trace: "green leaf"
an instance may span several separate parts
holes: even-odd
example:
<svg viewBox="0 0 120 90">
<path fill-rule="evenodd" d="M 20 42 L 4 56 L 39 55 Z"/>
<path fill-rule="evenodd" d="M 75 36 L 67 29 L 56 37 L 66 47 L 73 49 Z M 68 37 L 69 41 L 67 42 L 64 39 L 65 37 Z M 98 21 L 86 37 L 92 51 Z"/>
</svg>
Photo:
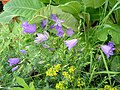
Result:
<svg viewBox="0 0 120 90">
<path fill-rule="evenodd" d="M 104 24 L 103 30 L 102 28 L 101 30 L 97 31 L 96 35 L 98 35 L 98 39 L 102 41 L 106 41 L 107 40 L 107 36 L 108 34 L 111 35 L 112 38 L 110 39 L 113 41 L 115 42 L 113 43 L 120 44 L 120 26 L 119 26 L 115 24 Z"/>
<path fill-rule="evenodd" d="M 99 40 L 102 41 L 106 41 L 108 37 L 107 38 L 108 33 L 108 29 L 100 29 L 102 30 L 98 30 L 98 32 L 96 34 Z"/>
<path fill-rule="evenodd" d="M 32 82 L 29 84 L 30 90 L 35 90 L 35 88 L 33 84 L 33 82 Z"/>
<path fill-rule="evenodd" d="M 12 18 L 16 16 L 17 15 L 10 13 L 12 12 L 6 12 L 6 11 L 0 14 L 0 22 L 3 23 L 8 23 Z"/>
<path fill-rule="evenodd" d="M 62 10 L 54 6 L 47 6 L 49 7 L 44 7 L 40 9 L 40 10 L 30 21 L 31 24 L 36 23 L 40 23 L 41 21 L 41 20 L 45 19 L 49 19 L 51 14 L 56 14 L 60 16 L 58 17 L 62 20 L 63 20 L 65 21 L 61 24 L 66 28 L 72 28 L 73 30 L 77 30 L 77 21 L 75 17 L 71 14 L 62 12 Z"/>
<path fill-rule="evenodd" d="M 17 77 L 16 80 L 17 83 L 22 86 L 27 90 L 29 90 L 29 88 L 27 84 L 25 83 L 24 79 L 23 79 L 19 77 Z"/>
<path fill-rule="evenodd" d="M 72 15 L 68 13 L 62 13 L 62 15 L 61 13 L 59 17 L 61 20 L 65 20 L 64 21 L 62 24 L 63 26 L 67 28 L 71 28 L 75 31 L 77 31 L 77 23 L 78 25 L 76 18 Z"/>
<path fill-rule="evenodd" d="M 86 7 L 90 7 L 97 8 L 101 6 L 105 3 L 105 0 L 82 0 L 83 2 L 86 6 Z"/>
<path fill-rule="evenodd" d="M 40 23 L 40 20 L 44 19 L 48 19 L 49 18 L 51 14 L 61 14 L 62 12 L 62 10 L 54 6 L 46 6 L 48 7 L 44 7 L 39 10 L 33 17 L 29 22 L 32 24 L 35 23 Z"/>
<path fill-rule="evenodd" d="M 75 1 L 70 1 L 72 2 L 65 3 L 64 5 L 60 5 L 57 7 L 63 10 L 63 11 L 69 13 L 74 14 L 78 13 L 76 14 L 80 13 L 81 10 L 82 12 L 81 8 L 81 4 L 79 2 Z"/>
<path fill-rule="evenodd" d="M 45 5 L 42 4 L 44 3 L 42 3 L 38 0 L 10 0 L 10 2 L 9 2 L 4 6 L 4 10 L 12 13 L 13 14 L 18 15 L 16 16 L 21 16 L 29 18 L 31 18 L 37 11 L 38 10 Z"/>
</svg>

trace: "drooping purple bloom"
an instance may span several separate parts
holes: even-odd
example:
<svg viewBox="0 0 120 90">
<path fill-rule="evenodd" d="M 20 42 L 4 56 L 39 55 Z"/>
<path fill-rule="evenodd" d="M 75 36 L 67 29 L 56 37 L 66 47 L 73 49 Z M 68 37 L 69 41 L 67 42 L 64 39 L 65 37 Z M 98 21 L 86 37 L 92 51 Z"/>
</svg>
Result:
<svg viewBox="0 0 120 90">
<path fill-rule="evenodd" d="M 113 51 L 115 50 L 114 45 L 114 43 L 113 42 L 109 42 L 108 45 L 102 45 L 101 48 L 103 52 L 104 52 L 108 59 L 110 56 L 110 55 L 114 55 Z"/>
<path fill-rule="evenodd" d="M 61 23 L 65 21 L 63 20 L 58 19 L 58 17 L 54 14 L 52 14 L 51 17 L 52 20 L 56 22 L 53 26 L 54 27 L 58 26 L 62 28 L 62 24 Z"/>
<path fill-rule="evenodd" d="M 71 39 L 73 40 L 68 40 L 64 41 L 69 50 L 75 46 L 77 44 L 78 40 L 76 39 Z"/>
<path fill-rule="evenodd" d="M 40 25 L 42 28 L 43 30 L 45 28 L 48 21 L 46 20 L 42 20 L 41 24 Z"/>
<path fill-rule="evenodd" d="M 8 61 L 10 64 L 10 66 L 12 66 L 19 63 L 19 58 L 9 58 Z"/>
<path fill-rule="evenodd" d="M 61 27 L 57 26 L 56 25 L 57 34 L 56 35 L 60 37 L 62 37 L 64 33 L 64 32 Z"/>
<path fill-rule="evenodd" d="M 16 66 L 12 68 L 12 72 L 13 72 L 18 69 L 18 66 Z"/>
<path fill-rule="evenodd" d="M 29 22 L 23 22 L 22 24 L 22 28 L 24 28 L 23 32 L 26 33 L 30 33 L 31 34 L 36 32 L 36 24 L 31 25 L 29 24 L 27 23 Z"/>
<path fill-rule="evenodd" d="M 72 28 L 71 28 L 67 30 L 66 33 L 68 36 L 72 36 L 74 34 L 74 30 L 73 32 Z"/>
<path fill-rule="evenodd" d="M 21 53 L 26 54 L 26 50 L 20 50 Z"/>
<path fill-rule="evenodd" d="M 38 33 L 36 38 L 35 38 L 34 42 L 38 44 L 47 40 L 49 36 L 49 34 L 45 31 L 44 30 L 44 34 Z"/>
<path fill-rule="evenodd" d="M 56 35 L 60 37 L 62 37 L 64 33 L 64 31 L 62 29 L 62 24 L 61 23 L 65 21 L 58 19 L 58 17 L 54 14 L 52 14 L 51 17 L 52 20 L 55 21 L 55 24 L 50 27 L 51 29 L 54 28 L 57 30 L 57 34 Z"/>
</svg>

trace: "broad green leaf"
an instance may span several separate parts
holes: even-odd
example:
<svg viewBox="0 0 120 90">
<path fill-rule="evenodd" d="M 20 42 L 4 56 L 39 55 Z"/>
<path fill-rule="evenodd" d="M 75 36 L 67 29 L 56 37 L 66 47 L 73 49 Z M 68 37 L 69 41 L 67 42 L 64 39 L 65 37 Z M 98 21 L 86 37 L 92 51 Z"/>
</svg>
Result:
<svg viewBox="0 0 120 90">
<path fill-rule="evenodd" d="M 64 4 L 72 1 L 77 1 L 81 2 L 83 0 L 60 0 L 60 4 Z"/>
<path fill-rule="evenodd" d="M 59 17 L 61 20 L 65 20 L 64 21 L 62 25 L 67 28 L 71 28 L 75 31 L 77 31 L 77 23 L 78 25 L 76 18 L 72 15 L 68 13 L 62 13 L 62 15 L 61 13 Z"/>
<path fill-rule="evenodd" d="M 82 0 L 83 2 L 86 6 L 86 7 L 90 7 L 97 8 L 101 6 L 105 3 L 105 0 Z"/>
<path fill-rule="evenodd" d="M 96 34 L 99 40 L 102 41 L 106 41 L 107 40 L 108 30 L 109 29 L 100 29 L 102 30 L 98 30 Z"/>
<path fill-rule="evenodd" d="M 56 14 L 60 16 L 58 17 L 62 20 L 64 20 L 64 23 L 62 23 L 65 28 L 72 28 L 73 30 L 77 30 L 77 21 L 73 15 L 71 14 L 62 12 L 61 9 L 58 8 L 54 6 L 49 7 L 48 5 L 48 7 L 44 7 L 40 9 L 40 10 L 30 21 L 31 25 L 33 23 L 39 23 L 42 21 L 40 20 L 46 19 L 50 19 L 50 15 L 52 14 Z"/>
<path fill-rule="evenodd" d="M 12 13 L 13 14 L 18 15 L 16 16 L 21 16 L 29 18 L 31 18 L 37 11 L 38 10 L 45 5 L 42 4 L 44 3 L 39 2 L 39 0 L 10 0 L 10 2 L 9 2 L 4 6 L 4 10 Z"/>
<path fill-rule="evenodd" d="M 29 90 L 29 87 L 28 86 L 22 78 L 18 77 L 17 76 L 16 81 L 17 83 L 22 86 L 27 90 Z"/>
<path fill-rule="evenodd" d="M 39 20 L 46 19 L 50 18 L 50 15 L 53 14 L 61 14 L 62 12 L 62 10 L 54 6 L 46 6 L 48 7 L 44 7 L 39 10 L 33 17 L 30 21 L 31 24 L 36 23 L 40 23 L 41 21 Z"/>
<path fill-rule="evenodd" d="M 12 12 L 6 12 L 6 11 L 0 14 L 0 22 L 3 23 L 8 23 L 12 18 L 16 16 L 17 15 L 10 13 Z"/>
<path fill-rule="evenodd" d="M 32 82 L 29 84 L 30 90 L 35 90 L 35 88 L 33 84 L 33 82 Z"/>
<path fill-rule="evenodd" d="M 106 41 L 107 40 L 107 36 L 108 34 L 111 35 L 112 39 L 111 37 L 112 41 L 114 41 L 114 43 L 119 44 L 120 44 L 120 26 L 113 24 L 105 24 L 103 29 L 102 29 L 98 31 L 97 30 L 98 39 L 102 41 Z"/>
<path fill-rule="evenodd" d="M 115 43 L 120 44 L 120 33 L 116 32 L 112 30 L 109 30 L 109 33 L 112 37 L 112 39 Z"/>
<path fill-rule="evenodd" d="M 60 5 L 57 7 L 63 10 L 63 11 L 69 13 L 74 14 L 78 13 L 76 14 L 80 13 L 81 10 L 82 12 L 81 8 L 81 4 L 79 2 L 75 1 L 71 1 L 71 2 L 66 3 L 62 5 Z"/>
</svg>

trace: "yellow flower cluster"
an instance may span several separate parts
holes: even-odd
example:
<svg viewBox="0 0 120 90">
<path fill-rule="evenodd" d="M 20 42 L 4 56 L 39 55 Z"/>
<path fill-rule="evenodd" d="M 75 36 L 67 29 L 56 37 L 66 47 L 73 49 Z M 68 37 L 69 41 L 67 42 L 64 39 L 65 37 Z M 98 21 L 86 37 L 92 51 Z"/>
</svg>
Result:
<svg viewBox="0 0 120 90">
<path fill-rule="evenodd" d="M 104 88 L 97 89 L 100 90 L 117 90 L 117 88 L 113 87 L 112 87 L 109 85 L 105 85 Z"/>
<path fill-rule="evenodd" d="M 59 72 L 61 64 L 56 64 L 58 65 L 55 65 L 46 71 L 46 76 L 56 76 L 57 74 L 57 72 Z"/>
<path fill-rule="evenodd" d="M 83 85 L 84 87 L 84 83 L 79 77 L 77 81 L 77 86 L 81 88 Z"/>
<path fill-rule="evenodd" d="M 59 89 L 64 90 L 65 89 L 64 85 L 64 81 L 59 81 L 61 82 L 57 83 L 55 87 L 57 88 L 55 89 Z"/>
<path fill-rule="evenodd" d="M 62 73 L 63 77 L 68 79 L 72 82 L 74 79 L 74 77 L 70 75 L 69 74 L 69 73 L 65 71 L 63 72 Z"/>
<path fill-rule="evenodd" d="M 69 68 L 69 72 L 73 74 L 75 70 L 75 68 L 76 67 L 72 66 Z"/>
</svg>

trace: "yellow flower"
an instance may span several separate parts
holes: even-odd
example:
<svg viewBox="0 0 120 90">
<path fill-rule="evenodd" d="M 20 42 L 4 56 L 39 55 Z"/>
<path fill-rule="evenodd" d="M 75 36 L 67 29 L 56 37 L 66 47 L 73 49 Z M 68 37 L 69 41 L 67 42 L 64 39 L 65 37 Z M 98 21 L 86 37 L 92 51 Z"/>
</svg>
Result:
<svg viewBox="0 0 120 90">
<path fill-rule="evenodd" d="M 54 69 L 57 73 L 60 69 L 61 64 L 58 64 L 54 66 Z"/>
<path fill-rule="evenodd" d="M 56 71 L 54 71 L 51 67 L 50 70 L 49 68 L 47 72 L 46 70 L 46 76 L 56 76 L 57 75 Z"/>
<path fill-rule="evenodd" d="M 56 76 L 57 75 L 57 71 L 58 73 L 60 69 L 60 64 L 55 65 L 57 66 L 52 67 L 46 71 L 46 76 Z"/>
<path fill-rule="evenodd" d="M 61 82 L 57 83 L 55 87 L 57 88 L 55 89 L 61 89 L 61 90 L 65 89 L 64 85 L 64 81 L 59 81 Z"/>
<path fill-rule="evenodd" d="M 62 75 L 66 78 L 69 76 L 68 72 L 64 71 L 63 73 L 62 71 Z"/>
<path fill-rule="evenodd" d="M 75 70 L 75 68 L 76 67 L 72 66 L 69 68 L 69 72 L 73 74 Z"/>
</svg>

